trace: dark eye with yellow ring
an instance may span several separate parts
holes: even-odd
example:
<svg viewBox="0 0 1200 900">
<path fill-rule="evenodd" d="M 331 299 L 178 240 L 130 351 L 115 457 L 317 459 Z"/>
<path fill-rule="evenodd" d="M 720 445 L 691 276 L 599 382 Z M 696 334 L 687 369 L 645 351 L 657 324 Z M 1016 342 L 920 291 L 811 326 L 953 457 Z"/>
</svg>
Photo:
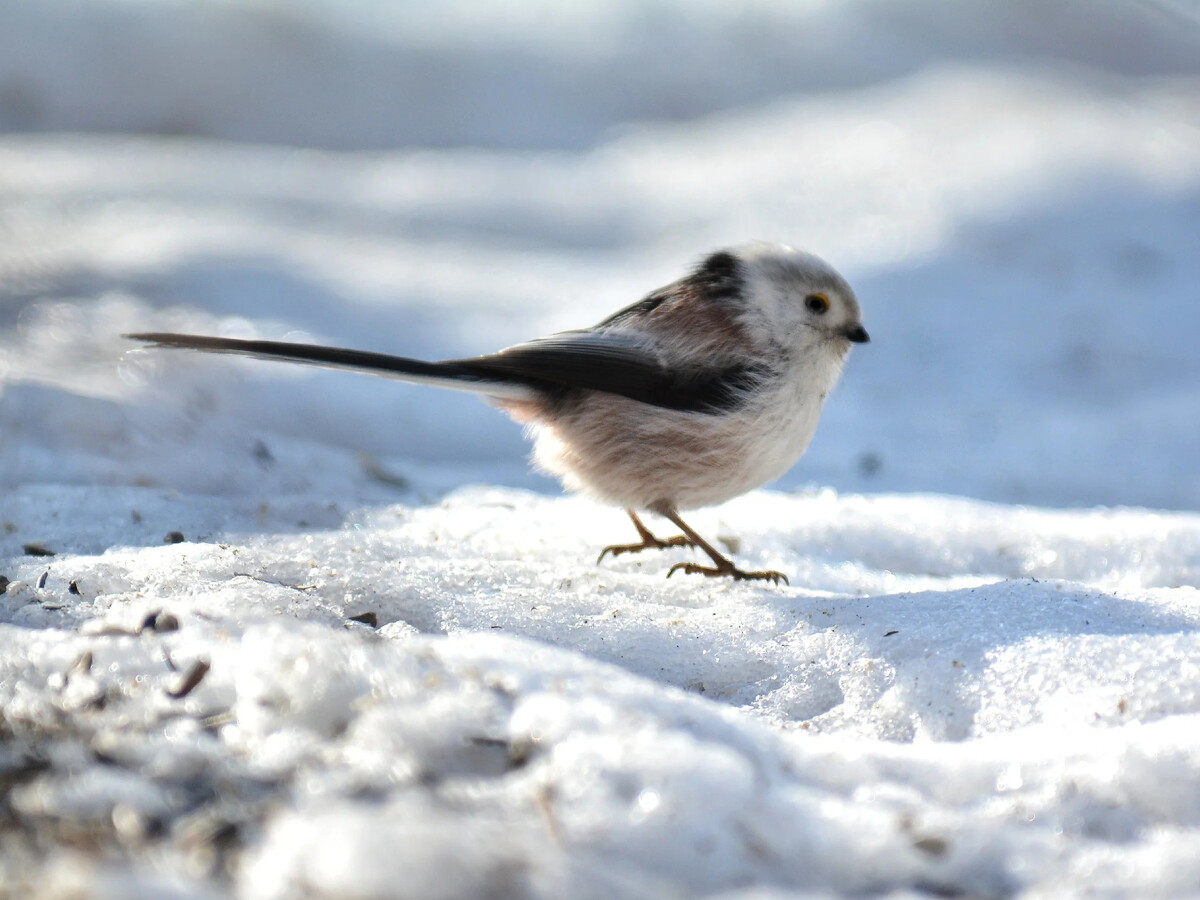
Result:
<svg viewBox="0 0 1200 900">
<path fill-rule="evenodd" d="M 825 295 L 817 293 L 808 295 L 805 299 L 805 305 L 808 310 L 816 314 L 824 314 L 829 310 L 830 304 L 828 299 Z"/>
</svg>

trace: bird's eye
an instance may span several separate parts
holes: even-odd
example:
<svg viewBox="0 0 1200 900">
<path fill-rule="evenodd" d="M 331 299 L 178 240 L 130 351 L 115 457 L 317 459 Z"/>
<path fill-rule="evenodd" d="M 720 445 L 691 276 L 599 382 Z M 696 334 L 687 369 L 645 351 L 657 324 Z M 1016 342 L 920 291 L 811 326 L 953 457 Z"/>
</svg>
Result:
<svg viewBox="0 0 1200 900">
<path fill-rule="evenodd" d="M 808 310 L 816 314 L 824 314 L 830 309 L 830 302 L 824 294 L 816 293 L 808 295 L 805 299 L 805 305 Z"/>
</svg>

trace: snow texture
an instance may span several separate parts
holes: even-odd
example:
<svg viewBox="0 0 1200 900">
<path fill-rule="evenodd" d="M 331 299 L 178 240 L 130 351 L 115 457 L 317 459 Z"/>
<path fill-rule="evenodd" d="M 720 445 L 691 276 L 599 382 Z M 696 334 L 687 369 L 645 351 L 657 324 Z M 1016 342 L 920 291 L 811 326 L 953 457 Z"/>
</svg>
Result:
<svg viewBox="0 0 1200 900">
<path fill-rule="evenodd" d="M 1200 895 L 1200 278 L 1200 18 L 1187 2 L 748 2 L 484 3 L 27 1 L 0 7 L 0 897 L 346 898 L 1162 898 Z M 171 330 L 318 341 L 431 358 L 463 356 L 594 321 L 675 277 L 707 250 L 760 238 L 786 241 L 828 257 L 856 287 L 873 343 L 854 349 L 809 453 L 779 484 L 689 518 L 748 567 L 786 571 L 790 587 L 664 575 L 687 549 L 595 560 L 603 545 L 634 539 L 624 513 L 569 496 L 527 469 L 521 428 L 472 397 L 282 364 L 134 349 L 122 332 Z"/>
</svg>

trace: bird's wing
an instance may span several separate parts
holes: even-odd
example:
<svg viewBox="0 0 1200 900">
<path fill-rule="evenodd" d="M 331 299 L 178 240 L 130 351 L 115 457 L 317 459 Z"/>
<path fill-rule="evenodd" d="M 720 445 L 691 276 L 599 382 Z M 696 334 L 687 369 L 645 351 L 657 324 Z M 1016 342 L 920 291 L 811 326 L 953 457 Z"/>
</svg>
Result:
<svg viewBox="0 0 1200 900">
<path fill-rule="evenodd" d="M 688 367 L 668 368 L 645 344 L 624 334 L 601 331 L 571 331 L 519 344 L 489 356 L 445 362 L 457 370 L 487 378 L 510 379 L 557 394 L 581 389 L 614 393 L 644 403 L 672 410 L 714 413 L 735 408 L 746 401 L 748 392 L 762 375 L 745 364 L 729 363 L 713 368 Z"/>
<path fill-rule="evenodd" d="M 579 389 L 609 392 L 667 409 L 712 413 L 740 406 L 761 374 L 746 365 L 732 364 L 707 369 L 694 366 L 668 370 L 645 345 L 624 334 L 580 330 L 558 334 L 514 346 L 493 355 L 465 359 L 431 362 L 377 353 L 316 345 L 164 333 L 131 334 L 126 336 L 162 347 L 234 354 L 363 371 L 414 382 L 479 393 L 498 398 L 525 400 L 548 394 L 561 396 Z"/>
</svg>

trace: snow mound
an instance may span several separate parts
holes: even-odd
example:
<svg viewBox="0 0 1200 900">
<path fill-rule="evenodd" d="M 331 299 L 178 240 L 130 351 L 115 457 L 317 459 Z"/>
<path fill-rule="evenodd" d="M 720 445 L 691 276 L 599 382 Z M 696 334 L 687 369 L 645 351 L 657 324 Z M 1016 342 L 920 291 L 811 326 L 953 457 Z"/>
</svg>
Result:
<svg viewBox="0 0 1200 900">
<path fill-rule="evenodd" d="M 1130 895 L 1165 895 L 1198 873 L 1187 852 L 1200 808 L 1200 758 L 1193 736 L 1200 722 L 1200 595 L 1194 586 L 1200 563 L 1200 517 L 1131 511 L 1051 512 L 932 497 L 756 494 L 696 519 L 755 565 L 780 566 L 794 577 L 792 589 L 663 576 L 683 551 L 594 563 L 594 551 L 621 526 L 620 516 L 579 501 L 482 488 L 458 491 L 436 506 L 393 506 L 352 512 L 344 529 L 222 536 L 221 542 L 114 548 L 100 555 L 26 560 L 10 570 L 0 634 L 0 696 L 10 734 L 6 764 L 16 816 L 39 840 L 64 842 L 64 830 L 84 829 L 99 856 L 62 849 L 14 878 L 56 877 L 150 890 L 184 872 L 199 880 L 225 871 L 244 896 L 632 896 L 715 893 L 754 884 L 847 894 L 907 890 L 999 896 L 1119 883 Z M 105 857 L 122 850 L 136 859 L 133 870 L 106 873 Z M 56 499 L 84 517 L 96 501 L 77 491 Z M 127 498 L 148 511 L 163 498 L 145 488 Z"/>
</svg>

